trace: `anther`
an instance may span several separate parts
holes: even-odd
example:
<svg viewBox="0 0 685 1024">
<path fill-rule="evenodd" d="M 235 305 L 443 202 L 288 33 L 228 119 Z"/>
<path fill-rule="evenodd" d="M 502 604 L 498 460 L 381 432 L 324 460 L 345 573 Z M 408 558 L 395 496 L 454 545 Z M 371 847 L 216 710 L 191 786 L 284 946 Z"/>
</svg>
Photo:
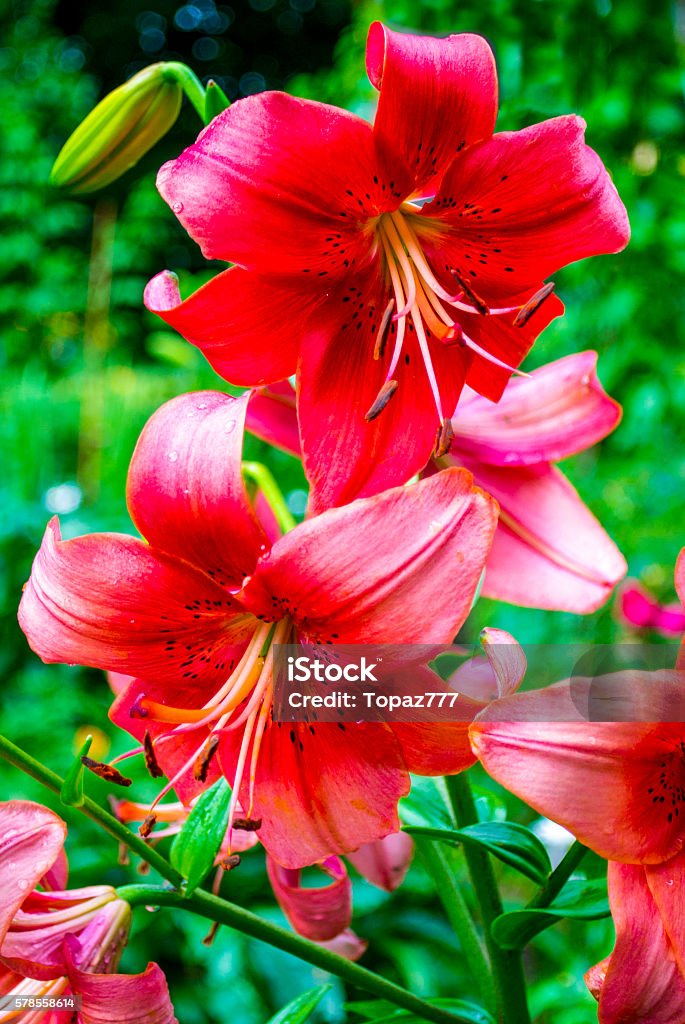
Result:
<svg viewBox="0 0 685 1024">
<path fill-rule="evenodd" d="M 115 768 L 108 764 L 94 760 L 84 754 L 81 758 L 82 764 L 97 776 L 111 783 L 122 786 L 127 787 L 132 784 L 132 780 L 124 776 Z"/>
<path fill-rule="evenodd" d="M 153 742 L 149 732 L 146 729 L 143 742 L 144 750 L 144 754 L 146 766 L 149 773 L 152 778 L 159 778 L 165 774 L 158 763 L 154 749 Z"/>
<path fill-rule="evenodd" d="M 381 322 L 376 337 L 373 356 L 374 360 L 377 360 L 383 356 L 385 350 L 387 339 L 387 331 L 390 321 L 391 316 L 395 303 L 393 298 L 388 303 L 382 317 Z"/>
<path fill-rule="evenodd" d="M 471 285 L 456 271 L 452 270 L 451 272 L 457 281 L 465 296 L 478 312 L 483 315 L 489 315 L 490 311 L 488 306 L 473 289 Z"/>
<path fill-rule="evenodd" d="M 157 816 L 153 813 L 149 813 L 139 827 L 139 833 L 142 838 L 147 838 L 152 831 L 157 821 Z"/>
<path fill-rule="evenodd" d="M 440 426 L 437 428 L 435 444 L 433 455 L 436 459 L 448 454 L 455 436 L 450 418 L 444 418 Z"/>
<path fill-rule="evenodd" d="M 380 415 L 398 388 L 398 382 L 393 379 L 385 382 L 372 405 L 365 415 L 366 422 L 370 422 Z"/>
<path fill-rule="evenodd" d="M 233 829 L 251 832 L 256 832 L 262 827 L 262 818 L 255 819 L 247 818 L 234 818 L 232 824 Z"/>
<path fill-rule="evenodd" d="M 219 867 L 225 871 L 229 871 L 239 866 L 242 858 L 237 854 L 231 854 L 219 862 Z"/>
<path fill-rule="evenodd" d="M 552 293 L 555 287 L 554 282 L 550 282 L 537 291 L 521 308 L 517 314 L 513 322 L 513 326 L 518 327 L 523 327 L 530 319 Z"/>
<path fill-rule="evenodd" d="M 212 733 L 195 761 L 193 768 L 193 777 L 198 781 L 205 782 L 207 777 L 209 767 L 219 744 L 219 737 L 217 733 Z"/>
</svg>

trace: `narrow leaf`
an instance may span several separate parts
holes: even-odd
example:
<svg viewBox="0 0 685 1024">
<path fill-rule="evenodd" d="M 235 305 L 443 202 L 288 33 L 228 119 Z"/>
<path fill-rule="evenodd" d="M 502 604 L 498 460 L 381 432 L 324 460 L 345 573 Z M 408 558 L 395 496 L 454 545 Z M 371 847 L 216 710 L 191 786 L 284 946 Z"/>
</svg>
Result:
<svg viewBox="0 0 685 1024">
<path fill-rule="evenodd" d="M 446 842 L 476 846 L 486 851 L 540 885 L 544 884 L 552 869 L 548 854 L 542 842 L 526 827 L 515 823 L 494 821 L 467 826 L 462 829 L 449 829 L 410 825 L 405 827 L 405 831 L 415 836 L 421 836 Z"/>
<path fill-rule="evenodd" d="M 184 895 L 189 896 L 202 881 L 210 870 L 219 850 L 226 831 L 231 792 L 226 780 L 222 777 L 198 798 L 180 832 L 175 838 L 170 851 L 170 862 L 183 876 L 186 881 Z"/>
<path fill-rule="evenodd" d="M 496 918 L 491 927 L 491 934 L 500 947 L 507 949 L 517 949 L 523 947 L 537 934 L 562 919 L 591 920 L 607 917 L 610 913 L 605 879 L 571 879 L 549 907 L 524 909 L 503 914 Z"/>
<path fill-rule="evenodd" d="M 308 1019 L 313 1011 L 330 988 L 330 985 L 323 985 L 303 993 L 280 1010 L 275 1016 L 271 1018 L 268 1024 L 301 1024 Z"/>
<path fill-rule="evenodd" d="M 424 1024 L 425 1018 L 406 1010 L 398 1009 L 388 1002 L 383 1000 L 369 1001 L 352 1002 L 345 1004 L 345 1009 L 361 1017 L 372 1024 Z M 449 1012 L 454 1016 L 455 1024 L 494 1024 L 494 1020 L 488 1012 L 472 1003 L 458 999 L 444 998 L 436 998 L 427 1000 L 432 1006 L 441 1008 Z"/>
</svg>

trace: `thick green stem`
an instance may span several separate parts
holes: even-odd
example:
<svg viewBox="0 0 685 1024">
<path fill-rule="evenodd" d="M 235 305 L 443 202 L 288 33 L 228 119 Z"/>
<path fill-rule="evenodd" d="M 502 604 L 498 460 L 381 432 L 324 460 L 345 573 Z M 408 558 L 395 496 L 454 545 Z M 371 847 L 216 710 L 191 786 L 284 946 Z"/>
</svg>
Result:
<svg viewBox="0 0 685 1024">
<path fill-rule="evenodd" d="M 260 463 L 252 462 L 242 462 L 242 468 L 243 474 L 251 479 L 263 493 L 271 508 L 281 529 L 284 533 L 290 531 L 298 524 L 288 508 L 283 495 L 273 476 L 267 467 Z"/>
<path fill-rule="evenodd" d="M 489 854 L 473 846 L 463 845 L 464 854 L 482 915 L 486 942 L 497 989 L 497 1019 L 503 1024 L 530 1024 L 525 982 L 520 952 L 515 950 L 504 950 L 492 939 L 491 928 L 492 922 L 504 911 Z M 478 817 L 468 778 L 463 774 L 446 777 L 446 785 L 453 812 L 459 827 L 476 824 Z"/>
<path fill-rule="evenodd" d="M 443 905 L 447 917 L 459 940 L 470 974 L 475 980 L 480 990 L 482 1000 L 491 1013 L 496 1013 L 498 1005 L 498 998 L 490 964 L 471 914 L 465 902 L 452 870 L 445 855 L 445 847 L 438 841 L 426 839 L 417 841 L 417 849 L 435 885 L 436 892 Z"/>
<path fill-rule="evenodd" d="M 526 909 L 540 908 L 549 906 L 562 889 L 575 869 L 579 865 L 587 851 L 586 847 L 576 840 L 570 847 L 560 862 L 544 884 L 526 906 Z"/>
<path fill-rule="evenodd" d="M 206 118 L 206 107 L 205 90 L 200 81 L 192 70 L 185 64 L 178 62 L 170 62 L 165 65 L 165 73 L 173 77 L 182 87 L 187 97 L 195 109 L 203 123 L 207 123 Z"/>
<path fill-rule="evenodd" d="M 454 1024 L 460 1019 L 443 1009 L 432 1005 L 392 982 L 294 933 L 260 918 L 251 912 L 204 891 L 197 890 L 187 899 L 173 890 L 147 885 L 130 885 L 118 889 L 118 895 L 132 905 L 168 906 L 193 912 L 211 920 L 234 928 L 242 933 L 267 943 L 337 976 L 346 982 L 414 1013 L 426 1020 L 438 1024 Z"/>
<path fill-rule="evenodd" d="M 153 848 L 149 846 L 138 836 L 130 831 L 123 823 L 103 809 L 90 798 L 85 797 L 77 809 L 94 821 L 121 843 L 158 871 L 161 876 L 174 885 L 179 885 L 182 881 L 182 876 Z M 59 795 L 64 784 L 64 779 L 3 736 L 0 736 L 0 758 L 14 765 L 46 787 Z"/>
</svg>

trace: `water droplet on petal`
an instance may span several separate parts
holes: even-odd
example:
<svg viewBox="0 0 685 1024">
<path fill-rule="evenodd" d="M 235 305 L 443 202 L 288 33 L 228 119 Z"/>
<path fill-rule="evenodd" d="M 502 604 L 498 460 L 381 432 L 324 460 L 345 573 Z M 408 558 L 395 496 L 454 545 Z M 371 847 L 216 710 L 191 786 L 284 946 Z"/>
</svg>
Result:
<svg viewBox="0 0 685 1024">
<path fill-rule="evenodd" d="M 29 886 L 29 882 L 25 879 L 19 879 L 17 883 L 18 888 L 23 891 L 27 890 Z"/>
<path fill-rule="evenodd" d="M 673 886 L 674 884 L 674 880 L 672 879 L 667 879 L 665 883 L 668 886 Z"/>
<path fill-rule="evenodd" d="M 233 432 L 236 426 L 236 420 L 231 420 L 226 423 L 224 430 L 227 435 Z"/>
<path fill-rule="evenodd" d="M 173 462 L 177 461 L 178 457 L 178 452 L 176 451 L 170 451 L 167 456 L 169 460 L 169 461 Z"/>
<path fill-rule="evenodd" d="M 179 201 L 175 201 L 177 202 L 172 203 L 172 209 L 175 214 L 179 214 L 183 211 L 184 207 L 183 203 Z"/>
<path fill-rule="evenodd" d="M 202 402 L 198 403 L 197 408 L 200 410 L 205 410 L 207 407 L 208 402 Z"/>
</svg>

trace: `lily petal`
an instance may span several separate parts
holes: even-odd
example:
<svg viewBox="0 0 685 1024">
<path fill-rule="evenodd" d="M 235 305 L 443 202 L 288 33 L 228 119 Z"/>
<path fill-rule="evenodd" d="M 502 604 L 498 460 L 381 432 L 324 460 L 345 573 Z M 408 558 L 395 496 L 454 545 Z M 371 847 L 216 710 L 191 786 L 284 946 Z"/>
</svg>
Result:
<svg viewBox="0 0 685 1024">
<path fill-rule="evenodd" d="M 481 642 L 497 683 L 497 697 L 502 700 L 516 691 L 525 677 L 527 666 L 526 658 L 523 649 L 513 636 L 505 631 L 486 627 L 481 634 Z"/>
<path fill-rule="evenodd" d="M 673 956 L 677 963 L 685 986 L 685 854 L 681 851 L 676 856 L 661 864 L 645 866 L 645 875 L 648 886 L 657 907 Z"/>
<path fill-rule="evenodd" d="M 248 431 L 268 443 L 296 457 L 301 457 L 301 451 L 297 420 L 295 390 L 288 380 L 254 391 L 248 404 L 245 423 Z"/>
<path fill-rule="evenodd" d="M 373 843 L 365 844 L 358 849 L 347 854 L 347 859 L 361 875 L 374 885 L 390 893 L 400 886 L 408 871 L 414 852 L 414 842 L 406 832 L 399 831 Z"/>
<path fill-rule="evenodd" d="M 0 803 L 0 947 L 16 913 L 43 876 L 48 873 L 59 856 L 66 836 L 66 825 L 58 816 L 41 805 L 29 801 L 13 800 Z"/>
<path fill-rule="evenodd" d="M 164 973 L 156 964 L 150 963 L 142 974 L 133 975 L 88 973 L 79 968 L 80 945 L 74 937 L 66 940 L 66 954 L 69 965 L 69 975 L 72 992 L 81 996 L 83 1001 L 79 1019 L 83 1024 L 156 1024 L 178 1024 L 171 1002 Z"/>
<path fill-rule="evenodd" d="M 352 916 L 352 887 L 344 863 L 337 857 L 328 857 L 317 866 L 333 880 L 325 886 L 313 888 L 302 885 L 300 871 L 285 868 L 275 862 L 272 857 L 267 857 L 267 872 L 276 898 L 289 922 L 298 933 L 314 941 L 329 941 L 348 927 Z"/>
<path fill-rule="evenodd" d="M 241 470 L 244 424 L 249 392 L 236 399 L 216 392 L 206 391 L 182 395 L 166 403 L 148 421 L 137 443 L 128 473 L 127 498 L 130 513 L 135 525 L 151 545 L 201 568 L 218 584 L 236 588 L 251 570 L 260 554 L 268 547 L 267 538 L 258 521 L 247 494 Z"/>
</svg>

